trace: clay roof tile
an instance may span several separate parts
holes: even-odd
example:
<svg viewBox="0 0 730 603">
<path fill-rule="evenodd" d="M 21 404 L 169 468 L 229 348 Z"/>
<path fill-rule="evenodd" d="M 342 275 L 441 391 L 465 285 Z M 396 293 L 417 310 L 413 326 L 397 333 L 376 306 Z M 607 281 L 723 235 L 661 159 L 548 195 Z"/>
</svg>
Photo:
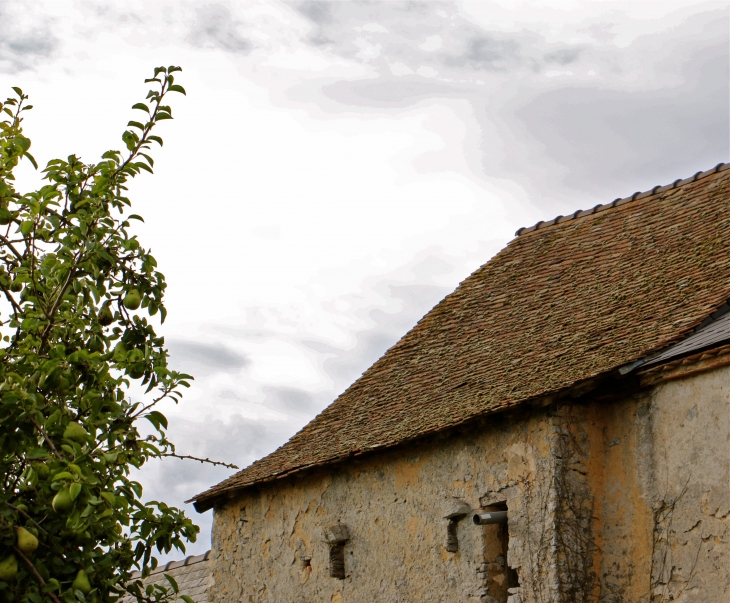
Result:
<svg viewBox="0 0 730 603">
<path fill-rule="evenodd" d="M 335 401 L 279 449 L 193 499 L 199 511 L 210 507 L 221 495 L 310 468 L 342 460 L 354 454 L 384 448 L 452 427 L 496 411 L 558 392 L 637 361 L 684 337 L 730 298 L 730 165 L 720 164 L 714 168 L 664 186 L 518 230 L 516 238 L 458 286 Z"/>
</svg>

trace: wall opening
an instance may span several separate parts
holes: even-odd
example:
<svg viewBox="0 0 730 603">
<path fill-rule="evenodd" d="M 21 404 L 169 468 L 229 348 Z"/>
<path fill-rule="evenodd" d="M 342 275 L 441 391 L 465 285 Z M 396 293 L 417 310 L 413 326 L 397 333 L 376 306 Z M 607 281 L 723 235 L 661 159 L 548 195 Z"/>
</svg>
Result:
<svg viewBox="0 0 730 603">
<path fill-rule="evenodd" d="M 458 522 L 460 518 L 449 518 L 447 526 L 447 534 L 446 543 L 445 547 L 448 552 L 458 552 Z"/>
<path fill-rule="evenodd" d="M 329 567 L 330 577 L 338 579 L 345 579 L 345 542 L 340 543 L 334 543 L 330 545 L 329 558 Z"/>
<path fill-rule="evenodd" d="M 458 534 L 458 525 L 459 521 L 470 514 L 471 510 L 470 506 L 460 499 L 452 498 L 447 500 L 444 517 L 447 521 L 447 530 L 445 548 L 448 552 L 455 553 L 459 551 Z"/>
<path fill-rule="evenodd" d="M 348 527 L 341 523 L 325 527 L 324 534 L 329 547 L 329 571 L 330 577 L 337 579 L 346 579 L 345 566 L 345 543 L 350 539 Z"/>
<path fill-rule="evenodd" d="M 506 603 L 509 597 L 519 586 L 518 573 L 507 564 L 509 544 L 508 511 L 506 502 L 500 502 L 485 507 L 473 516 L 473 522 L 481 528 L 483 536 L 482 562 L 480 566 L 480 575 L 482 582 L 482 586 L 493 600 L 499 603 Z"/>
</svg>

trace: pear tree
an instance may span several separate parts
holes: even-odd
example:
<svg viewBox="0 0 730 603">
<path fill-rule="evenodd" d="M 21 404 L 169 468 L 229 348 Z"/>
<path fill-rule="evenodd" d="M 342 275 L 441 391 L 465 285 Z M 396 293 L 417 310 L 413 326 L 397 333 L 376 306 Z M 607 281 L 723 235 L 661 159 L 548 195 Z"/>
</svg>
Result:
<svg viewBox="0 0 730 603">
<path fill-rule="evenodd" d="M 18 191 L 13 173 L 23 159 L 38 168 L 22 126 L 31 107 L 21 89 L 13 88 L 14 96 L 0 103 L 0 366 L 0 470 L 4 486 L 0 494 L 0 601 L 31 603 L 111 602 L 123 599 L 144 602 L 175 600 L 180 596 L 172 577 L 166 586 L 145 586 L 142 579 L 158 564 L 156 554 L 185 549 L 185 541 L 194 541 L 199 530 L 181 510 L 156 501 L 145 501 L 132 472 L 151 460 L 178 455 L 166 434 L 168 422 L 157 406 L 165 399 L 177 401 L 192 377 L 171 369 L 163 338 L 156 333 L 155 325 L 165 320 L 165 279 L 151 253 L 132 232 L 133 223 L 143 218 L 131 212 L 127 189 L 130 179 L 152 170 L 151 148 L 164 142 L 154 131 L 159 122 L 173 118 L 167 98 L 185 90 L 174 80 L 179 67 L 155 68 L 146 99 L 132 107 L 141 118 L 131 121 L 122 136 L 123 150 L 109 150 L 95 163 L 86 163 L 74 155 L 49 161 L 42 171 L 43 183 L 37 190 Z"/>
</svg>

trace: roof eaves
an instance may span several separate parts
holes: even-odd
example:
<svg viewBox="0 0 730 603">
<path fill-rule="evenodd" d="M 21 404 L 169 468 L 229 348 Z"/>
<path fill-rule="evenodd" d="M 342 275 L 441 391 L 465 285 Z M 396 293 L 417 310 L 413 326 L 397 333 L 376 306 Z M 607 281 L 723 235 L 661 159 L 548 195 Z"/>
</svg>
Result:
<svg viewBox="0 0 730 603">
<path fill-rule="evenodd" d="M 170 561 L 163 565 L 159 566 L 150 572 L 150 575 L 152 575 L 175 569 L 179 567 L 187 566 L 202 562 L 209 560 L 211 553 L 210 549 L 206 553 L 194 556 L 189 556 L 182 560 L 176 561 Z M 132 573 L 132 578 L 137 578 L 141 575 L 140 572 L 136 571 Z"/>
<path fill-rule="evenodd" d="M 647 191 L 641 192 L 637 191 L 630 196 L 623 198 L 618 198 L 611 202 L 606 204 L 600 204 L 588 210 L 578 210 L 567 216 L 560 215 L 550 220 L 544 221 L 540 221 L 534 225 L 529 227 L 522 227 L 515 232 L 515 236 L 519 236 L 524 235 L 539 229 L 594 214 L 637 200 L 643 199 L 652 195 L 662 193 L 696 181 L 722 171 L 730 169 L 730 163 L 719 163 L 713 168 L 704 172 L 700 171 L 692 176 L 685 179 L 679 179 L 668 185 L 658 185 Z"/>
</svg>

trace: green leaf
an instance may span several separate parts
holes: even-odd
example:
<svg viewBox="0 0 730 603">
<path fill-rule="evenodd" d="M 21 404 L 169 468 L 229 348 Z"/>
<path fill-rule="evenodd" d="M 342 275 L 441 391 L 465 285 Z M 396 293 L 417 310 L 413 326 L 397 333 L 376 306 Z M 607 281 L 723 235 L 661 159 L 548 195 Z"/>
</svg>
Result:
<svg viewBox="0 0 730 603">
<path fill-rule="evenodd" d="M 132 106 L 132 109 L 142 110 L 150 114 L 150 110 L 148 106 L 144 103 L 139 102 L 141 103 L 137 103 Z"/>
<path fill-rule="evenodd" d="M 186 96 L 186 93 L 183 87 L 179 85 L 175 84 L 176 85 L 171 85 L 168 90 L 171 92 L 176 92 L 181 93 Z"/>
<path fill-rule="evenodd" d="M 170 584 L 173 590 L 173 592 L 177 594 L 179 591 L 178 583 L 177 582 L 173 577 L 172 575 L 168 574 L 163 574 L 164 576 Z"/>
<path fill-rule="evenodd" d="M 29 160 L 36 170 L 38 169 L 38 165 L 36 160 L 35 159 L 30 153 L 26 151 L 23 156 Z"/>
<path fill-rule="evenodd" d="M 144 416 L 151 423 L 158 429 L 162 426 L 162 428 L 167 429 L 168 427 L 168 422 L 166 418 L 163 414 L 158 411 L 152 411 Z"/>
<path fill-rule="evenodd" d="M 67 471 L 63 471 L 53 476 L 53 480 L 55 481 L 59 481 L 63 479 L 73 479 L 74 475 L 71 473 Z"/>
<path fill-rule="evenodd" d="M 70 486 L 70 493 L 72 500 L 76 499 L 80 493 L 82 488 L 80 483 L 72 483 Z"/>
</svg>

